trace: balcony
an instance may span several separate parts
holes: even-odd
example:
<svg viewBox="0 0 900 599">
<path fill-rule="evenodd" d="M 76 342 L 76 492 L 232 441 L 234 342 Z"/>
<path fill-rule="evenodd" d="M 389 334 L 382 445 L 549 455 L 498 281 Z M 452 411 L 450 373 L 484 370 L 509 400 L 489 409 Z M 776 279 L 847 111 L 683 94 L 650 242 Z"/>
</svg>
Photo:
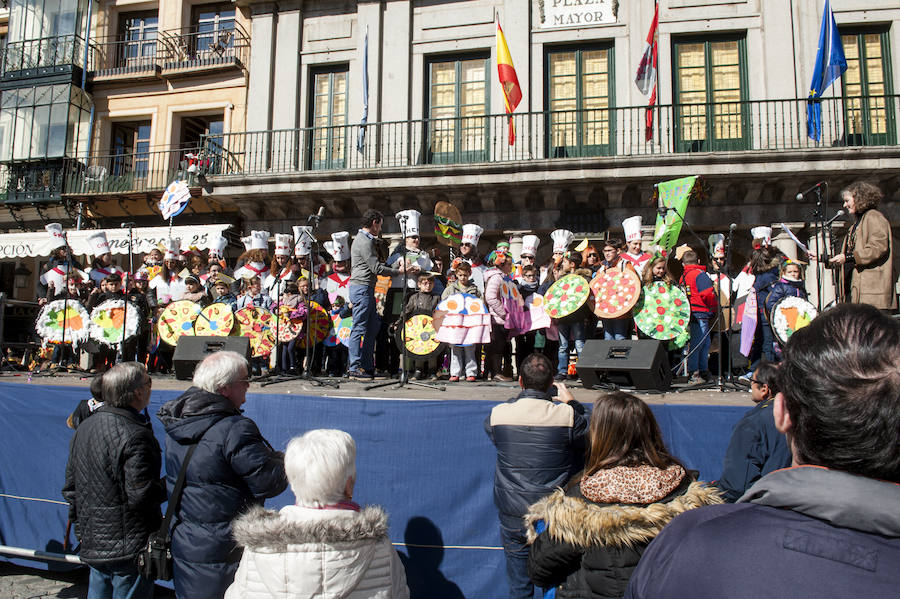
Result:
<svg viewBox="0 0 900 599">
<path fill-rule="evenodd" d="M 88 68 L 94 81 L 100 81 L 126 78 L 130 79 L 153 78 L 157 77 L 160 71 L 159 58 L 157 54 L 158 42 L 155 38 L 143 40 L 122 40 L 117 37 L 94 39 L 90 45 Z"/>
<path fill-rule="evenodd" d="M 521 113 L 513 115 L 516 137 L 514 145 L 508 144 L 508 118 L 506 114 L 450 119 L 425 119 L 367 124 L 363 143 L 358 147 L 361 125 L 248 132 L 211 136 L 204 140 L 205 153 L 215 157 L 209 176 L 227 186 L 227 179 L 255 178 L 305 173 L 311 176 L 320 171 L 364 171 L 368 169 L 408 169 L 546 161 L 543 167 L 556 171 L 549 162 L 594 159 L 592 165 L 623 158 L 644 163 L 670 159 L 678 164 L 709 161 L 718 154 L 729 163 L 744 161 L 738 156 L 770 153 L 819 152 L 829 148 L 898 146 L 896 119 L 900 95 L 822 99 L 822 141 L 818 143 L 807 136 L 805 98 L 688 105 L 664 105 L 653 108 L 652 140 L 646 141 L 646 107 L 619 107 L 611 109 Z"/>
<path fill-rule="evenodd" d="M 159 32 L 158 37 L 138 40 L 122 40 L 118 37 L 100 38 L 91 43 L 89 63 L 89 71 L 94 82 L 151 79 L 161 76 L 168 78 L 192 75 L 203 72 L 245 68 L 249 60 L 250 48 L 249 35 L 235 22 L 233 27 L 209 31 L 198 31 L 196 27 Z"/>
<path fill-rule="evenodd" d="M 69 199 L 98 199 L 106 197 L 134 198 L 143 199 L 149 194 L 161 194 L 174 179 L 188 177 L 192 186 L 196 184 L 196 176 L 206 166 L 199 164 L 189 171 L 190 161 L 187 156 L 196 152 L 197 147 L 126 153 L 112 153 L 84 158 L 67 159 L 64 167 L 63 194 Z"/>
<path fill-rule="evenodd" d="M 10 42 L 2 50 L 3 82 L 62 74 L 75 74 L 83 64 L 84 40 L 78 35 L 64 35 L 38 39 Z"/>
<path fill-rule="evenodd" d="M 2 178 L 3 188 L 0 192 L 2 196 L 2 203 L 8 206 L 46 204 L 60 201 L 63 187 L 63 168 L 64 158 L 52 158 L 51 159 L 33 160 L 4 164 Z"/>
</svg>

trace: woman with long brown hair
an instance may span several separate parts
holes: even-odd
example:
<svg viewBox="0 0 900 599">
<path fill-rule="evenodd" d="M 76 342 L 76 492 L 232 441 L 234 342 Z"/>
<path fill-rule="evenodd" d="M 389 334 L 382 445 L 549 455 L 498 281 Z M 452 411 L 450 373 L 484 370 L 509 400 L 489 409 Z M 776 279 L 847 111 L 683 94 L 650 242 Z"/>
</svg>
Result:
<svg viewBox="0 0 900 599">
<path fill-rule="evenodd" d="M 658 425 L 649 406 L 633 395 L 618 391 L 600 396 L 595 402 L 589 428 L 590 443 L 584 472 L 571 482 L 567 491 L 560 489 L 532 506 L 526 520 L 531 524 L 542 523 L 540 535 L 532 531 L 528 570 L 534 583 L 545 588 L 558 587 L 556 597 L 623 597 L 631 575 L 646 547 L 671 519 L 689 509 L 722 502 L 717 491 L 700 483 L 666 448 Z"/>
</svg>

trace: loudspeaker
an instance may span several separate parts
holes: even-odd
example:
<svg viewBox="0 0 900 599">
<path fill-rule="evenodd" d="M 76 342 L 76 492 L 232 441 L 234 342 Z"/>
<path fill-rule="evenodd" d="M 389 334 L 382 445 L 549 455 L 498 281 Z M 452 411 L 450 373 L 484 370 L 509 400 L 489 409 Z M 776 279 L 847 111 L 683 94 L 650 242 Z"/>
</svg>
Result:
<svg viewBox="0 0 900 599">
<path fill-rule="evenodd" d="M 190 380 L 198 363 L 211 353 L 224 350 L 237 352 L 242 355 L 249 361 L 251 357 L 250 341 L 248 337 L 195 336 L 184 336 L 178 338 L 173 358 L 176 380 Z"/>
<path fill-rule="evenodd" d="M 663 391 L 671 386 L 672 376 L 664 341 L 641 339 L 639 340 L 587 340 L 577 362 L 576 369 L 585 388 L 594 388 L 600 381 L 601 375 L 605 375 L 605 381 L 624 387 L 632 387 L 636 389 L 653 389 Z"/>
</svg>

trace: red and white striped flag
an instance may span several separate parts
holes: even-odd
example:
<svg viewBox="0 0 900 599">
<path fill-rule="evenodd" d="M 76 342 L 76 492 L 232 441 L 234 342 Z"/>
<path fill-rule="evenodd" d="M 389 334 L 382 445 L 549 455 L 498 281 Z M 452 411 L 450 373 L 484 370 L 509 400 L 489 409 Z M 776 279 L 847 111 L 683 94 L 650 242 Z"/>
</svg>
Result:
<svg viewBox="0 0 900 599">
<path fill-rule="evenodd" d="M 635 83 L 643 95 L 650 95 L 648 106 L 646 110 L 646 124 L 645 137 L 646 141 L 652 141 L 653 119 L 653 108 L 656 104 L 657 92 L 658 64 L 658 36 L 657 32 L 659 15 L 657 2 L 655 6 L 654 17 L 647 38 L 644 51 L 637 70 Z"/>
</svg>

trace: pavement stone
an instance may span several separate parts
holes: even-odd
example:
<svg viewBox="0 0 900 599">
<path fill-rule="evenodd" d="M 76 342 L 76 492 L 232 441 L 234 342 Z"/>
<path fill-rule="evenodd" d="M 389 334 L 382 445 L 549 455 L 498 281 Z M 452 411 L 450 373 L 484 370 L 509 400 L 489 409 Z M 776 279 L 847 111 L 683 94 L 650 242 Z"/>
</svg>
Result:
<svg viewBox="0 0 900 599">
<path fill-rule="evenodd" d="M 88 571 L 86 567 L 64 572 L 43 570 L 0 561 L 0 599 L 41 599 L 48 598 L 71 599 L 83 599 L 87 597 L 88 585 Z M 156 585 L 154 599 L 175 599 L 174 591 Z"/>
</svg>

